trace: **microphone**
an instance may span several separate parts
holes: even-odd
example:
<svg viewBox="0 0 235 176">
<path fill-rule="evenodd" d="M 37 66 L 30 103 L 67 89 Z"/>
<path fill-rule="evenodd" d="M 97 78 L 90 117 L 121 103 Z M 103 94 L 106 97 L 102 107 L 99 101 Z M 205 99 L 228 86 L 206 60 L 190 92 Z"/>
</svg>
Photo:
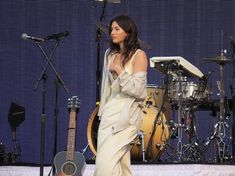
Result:
<svg viewBox="0 0 235 176">
<path fill-rule="evenodd" d="M 36 42 L 44 42 L 45 40 L 46 39 L 35 37 L 30 36 L 25 33 L 22 33 L 21 38 L 24 40 L 32 40 Z"/>
<path fill-rule="evenodd" d="M 67 37 L 69 34 L 69 32 L 67 31 L 66 31 L 59 33 L 50 35 L 45 38 L 46 40 L 50 40 L 53 39 L 58 40 L 63 37 Z"/>
</svg>

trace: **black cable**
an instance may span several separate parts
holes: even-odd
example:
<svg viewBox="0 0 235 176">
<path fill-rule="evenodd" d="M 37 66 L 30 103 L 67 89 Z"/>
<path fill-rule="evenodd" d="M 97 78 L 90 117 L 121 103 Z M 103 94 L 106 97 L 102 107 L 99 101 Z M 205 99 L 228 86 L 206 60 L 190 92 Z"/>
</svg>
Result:
<svg viewBox="0 0 235 176">
<path fill-rule="evenodd" d="M 153 154 L 152 148 L 151 147 L 152 145 L 153 140 L 153 136 L 155 135 L 156 130 L 156 126 L 161 114 L 163 111 L 164 106 L 167 98 L 168 92 L 168 84 L 169 80 L 168 82 L 169 77 L 167 73 L 166 75 L 165 84 L 166 85 L 165 88 L 163 97 L 163 101 L 161 106 L 156 116 L 155 115 L 154 125 L 152 129 L 151 135 L 149 141 L 147 145 L 146 154 L 147 157 Z M 151 150 L 149 149 L 151 148 Z"/>
</svg>

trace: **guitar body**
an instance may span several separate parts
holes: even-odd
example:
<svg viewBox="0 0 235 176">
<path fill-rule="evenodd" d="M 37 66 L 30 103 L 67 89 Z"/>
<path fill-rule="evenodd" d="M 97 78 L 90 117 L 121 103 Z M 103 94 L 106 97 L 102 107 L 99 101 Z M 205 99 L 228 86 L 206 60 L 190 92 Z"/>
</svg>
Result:
<svg viewBox="0 0 235 176">
<path fill-rule="evenodd" d="M 67 151 L 64 151 L 57 153 L 54 159 L 54 163 L 56 170 L 56 176 L 82 176 L 86 166 L 85 159 L 82 153 L 74 151 L 75 147 L 75 139 L 76 119 L 76 114 L 79 108 L 80 102 L 78 97 L 76 96 L 71 97 L 73 98 L 69 98 L 68 106 L 70 113 L 69 127 L 68 132 L 68 136 Z"/>
<path fill-rule="evenodd" d="M 78 152 L 74 152 L 74 156 L 73 160 L 66 160 L 66 156 L 67 152 L 66 151 L 62 151 L 62 152 L 57 153 L 54 159 L 54 164 L 56 169 L 56 173 L 55 176 L 82 176 L 83 173 L 85 169 L 86 163 L 85 164 L 85 159 L 82 153 Z"/>
</svg>

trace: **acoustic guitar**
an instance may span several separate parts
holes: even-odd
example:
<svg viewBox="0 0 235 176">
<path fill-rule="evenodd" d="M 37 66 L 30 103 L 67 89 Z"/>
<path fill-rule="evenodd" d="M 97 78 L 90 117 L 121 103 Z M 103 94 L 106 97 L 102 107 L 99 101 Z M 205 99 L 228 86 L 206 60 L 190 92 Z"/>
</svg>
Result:
<svg viewBox="0 0 235 176">
<path fill-rule="evenodd" d="M 76 121 L 76 115 L 80 107 L 80 101 L 78 97 L 77 96 L 73 96 L 73 97 L 68 99 L 68 106 L 70 113 L 70 117 L 68 133 L 67 151 L 64 151 L 57 153 L 54 159 L 54 163 L 56 170 L 56 176 L 82 176 L 86 166 L 85 159 L 82 153 L 75 151 L 74 152 L 75 146 L 75 141 Z"/>
</svg>

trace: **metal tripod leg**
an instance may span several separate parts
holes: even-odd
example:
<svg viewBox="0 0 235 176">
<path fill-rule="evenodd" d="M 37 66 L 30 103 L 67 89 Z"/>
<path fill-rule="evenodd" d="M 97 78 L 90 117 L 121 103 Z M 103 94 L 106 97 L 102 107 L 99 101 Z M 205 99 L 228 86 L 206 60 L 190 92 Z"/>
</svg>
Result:
<svg viewBox="0 0 235 176">
<path fill-rule="evenodd" d="M 183 110 L 182 103 L 183 105 L 183 95 L 182 82 L 182 78 L 180 75 L 179 82 L 179 90 L 178 97 L 179 95 L 178 108 L 178 141 L 177 146 L 178 160 L 181 161 L 182 159 L 182 146 L 183 148 L 182 139 L 182 131 L 183 125 L 182 127 Z"/>
<path fill-rule="evenodd" d="M 143 162 L 147 162 L 145 154 L 146 150 L 145 149 L 145 143 L 144 142 L 145 138 L 145 134 L 142 130 L 138 132 L 138 135 L 141 140 L 141 144 L 142 156 L 142 160 Z"/>
</svg>

